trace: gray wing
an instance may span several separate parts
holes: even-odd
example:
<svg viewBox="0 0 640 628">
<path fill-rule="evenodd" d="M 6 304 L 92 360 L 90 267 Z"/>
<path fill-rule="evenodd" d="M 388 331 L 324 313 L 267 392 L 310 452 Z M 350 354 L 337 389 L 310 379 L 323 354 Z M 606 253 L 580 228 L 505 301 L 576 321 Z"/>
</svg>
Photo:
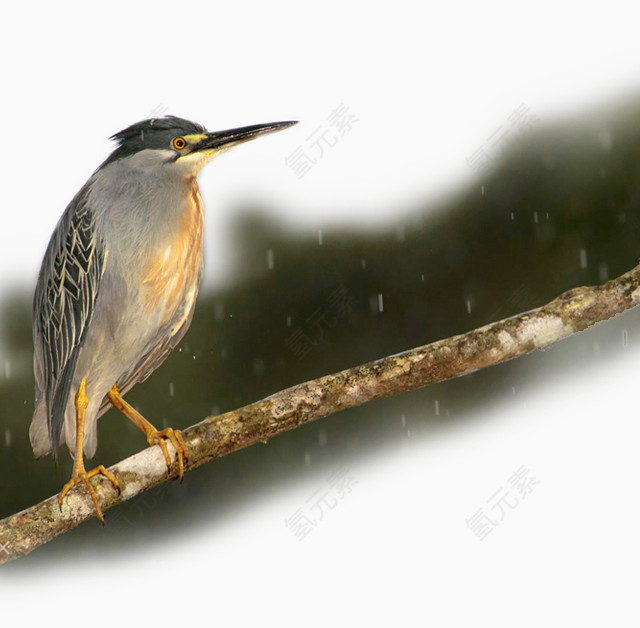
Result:
<svg viewBox="0 0 640 628">
<path fill-rule="evenodd" d="M 42 396 L 46 406 L 48 431 L 54 456 L 56 455 L 72 380 L 79 352 L 84 342 L 88 326 L 91 320 L 104 268 L 106 255 L 102 241 L 96 235 L 93 213 L 87 202 L 91 183 L 87 183 L 69 204 L 54 231 L 45 254 L 35 292 L 33 311 L 36 383 L 36 404 Z"/>
</svg>

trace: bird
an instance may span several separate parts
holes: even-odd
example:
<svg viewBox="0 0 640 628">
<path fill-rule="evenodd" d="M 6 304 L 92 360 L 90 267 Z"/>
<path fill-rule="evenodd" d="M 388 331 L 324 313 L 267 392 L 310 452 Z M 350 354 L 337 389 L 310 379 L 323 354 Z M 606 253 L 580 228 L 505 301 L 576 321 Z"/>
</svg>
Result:
<svg viewBox="0 0 640 628">
<path fill-rule="evenodd" d="M 28 435 L 36 458 L 51 453 L 56 460 L 60 448 L 65 442 L 74 461 L 72 475 L 57 497 L 61 513 L 65 496 L 76 486 L 84 485 L 104 526 L 104 516 L 90 479 L 101 474 L 121 493 L 117 478 L 101 464 L 87 472 L 83 457 L 93 458 L 97 447 L 97 420 L 113 405 L 145 433 L 149 445 L 160 446 L 169 472 L 172 462 L 166 442 L 175 448 L 180 480 L 189 454 L 180 431 L 169 428 L 160 431 L 123 398 L 136 383 L 143 382 L 168 356 L 190 327 L 203 269 L 204 208 L 197 181 L 198 172 L 214 157 L 236 145 L 292 126 L 296 121 L 277 122 L 209 132 L 204 126 L 179 117 L 169 115 L 140 121 L 112 135 L 116 147 L 71 200 L 57 223 L 45 252 L 36 285 L 33 304 L 35 407 Z"/>
</svg>

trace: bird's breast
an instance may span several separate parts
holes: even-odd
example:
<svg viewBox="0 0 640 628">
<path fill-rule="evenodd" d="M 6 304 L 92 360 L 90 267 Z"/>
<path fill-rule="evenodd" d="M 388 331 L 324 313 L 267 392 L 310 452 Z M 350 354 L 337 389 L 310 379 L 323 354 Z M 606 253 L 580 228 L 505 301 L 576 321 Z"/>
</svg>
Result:
<svg viewBox="0 0 640 628">
<path fill-rule="evenodd" d="M 185 301 L 195 301 L 202 265 L 202 249 L 204 222 L 203 206 L 196 179 L 192 178 L 188 184 L 188 195 L 176 217 L 175 226 L 167 238 L 160 241 L 150 256 L 143 269 L 142 290 L 142 304 L 145 315 L 152 315 L 160 310 L 162 317 L 170 318 L 176 310 L 185 307 L 189 310 L 192 303 L 186 304 Z"/>
</svg>

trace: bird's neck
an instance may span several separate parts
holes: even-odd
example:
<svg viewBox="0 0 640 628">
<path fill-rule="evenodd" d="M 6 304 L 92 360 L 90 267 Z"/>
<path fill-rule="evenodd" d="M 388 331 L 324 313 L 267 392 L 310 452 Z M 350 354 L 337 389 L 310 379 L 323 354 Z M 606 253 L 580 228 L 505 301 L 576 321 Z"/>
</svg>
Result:
<svg viewBox="0 0 640 628">
<path fill-rule="evenodd" d="M 119 177 L 113 175 L 99 178 L 94 183 L 92 191 L 99 200 L 97 220 L 105 225 L 101 231 L 109 240 L 107 246 L 115 252 L 117 248 L 124 258 L 128 255 L 137 255 L 139 251 L 147 251 L 167 246 L 177 234 L 189 229 L 202 234 L 203 222 L 203 207 L 196 176 L 161 176 L 151 172 L 133 177 L 127 171 Z"/>
</svg>

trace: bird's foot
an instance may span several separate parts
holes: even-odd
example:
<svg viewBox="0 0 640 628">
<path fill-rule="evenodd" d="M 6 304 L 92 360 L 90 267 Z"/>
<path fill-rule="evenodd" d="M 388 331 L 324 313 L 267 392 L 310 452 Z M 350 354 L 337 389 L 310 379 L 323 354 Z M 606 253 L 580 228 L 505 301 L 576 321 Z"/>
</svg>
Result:
<svg viewBox="0 0 640 628">
<path fill-rule="evenodd" d="M 101 509 L 99 505 L 96 492 L 90 481 L 91 478 L 97 475 L 102 475 L 107 478 L 118 492 L 119 495 L 121 491 L 118 481 L 115 476 L 102 465 L 100 465 L 87 473 L 83 468 L 78 470 L 74 470 L 72 477 L 69 482 L 65 484 L 62 490 L 58 496 L 58 501 L 61 511 L 64 498 L 73 487 L 83 483 L 93 503 L 98 517 L 104 526 L 104 517 Z"/>
<path fill-rule="evenodd" d="M 147 437 L 149 445 L 159 445 L 163 453 L 167 467 L 170 473 L 171 467 L 171 458 L 169 454 L 166 441 L 170 440 L 177 453 L 179 476 L 182 482 L 184 472 L 185 462 L 188 457 L 188 451 L 180 431 L 169 428 L 159 431 L 121 396 L 116 382 L 108 394 L 108 398 L 112 404 L 122 412 L 140 429 L 144 432 Z"/>
<path fill-rule="evenodd" d="M 160 431 L 154 429 L 147 434 L 149 445 L 159 445 L 162 451 L 169 471 L 171 467 L 171 460 L 166 443 L 167 439 L 171 442 L 177 453 L 178 466 L 180 481 L 182 482 L 183 478 L 185 461 L 188 457 L 188 451 L 180 431 L 172 428 L 168 428 Z"/>
</svg>

